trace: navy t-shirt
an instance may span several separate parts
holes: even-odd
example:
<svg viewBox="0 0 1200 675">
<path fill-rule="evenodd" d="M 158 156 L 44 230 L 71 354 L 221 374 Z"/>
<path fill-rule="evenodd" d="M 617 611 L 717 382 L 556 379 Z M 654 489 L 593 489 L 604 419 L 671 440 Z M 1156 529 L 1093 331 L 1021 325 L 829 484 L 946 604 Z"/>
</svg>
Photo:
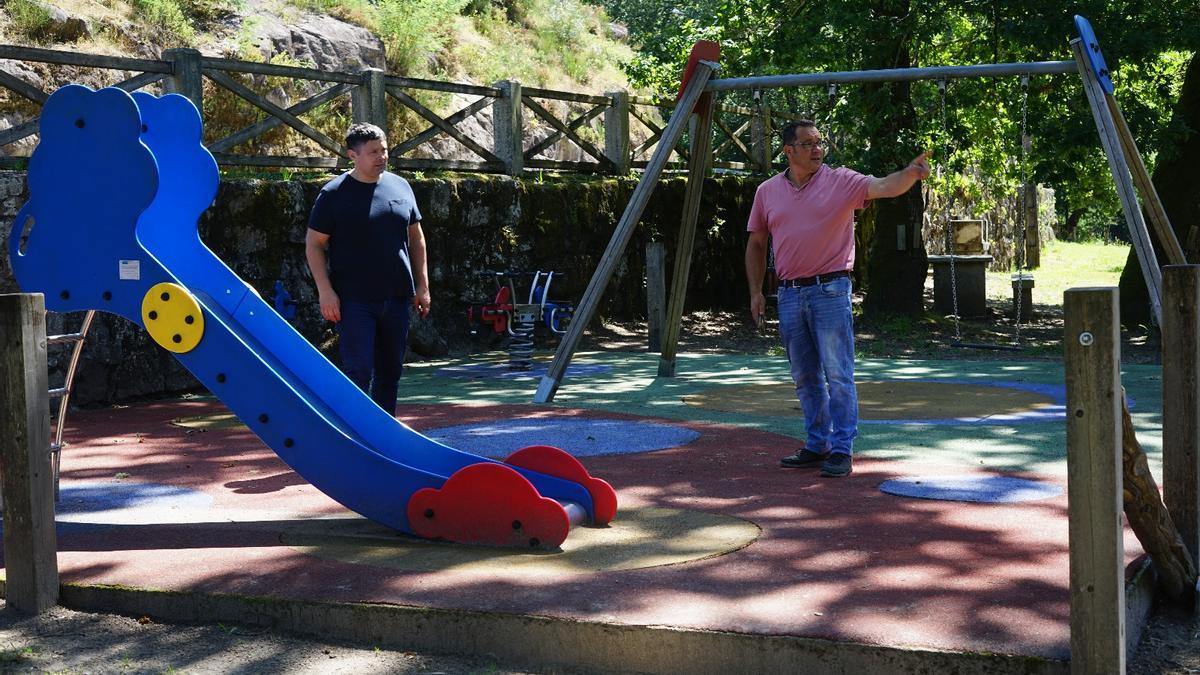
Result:
<svg viewBox="0 0 1200 675">
<path fill-rule="evenodd" d="M 347 172 L 327 183 L 318 195 L 310 215 L 309 228 L 329 236 L 329 259 L 331 282 L 336 293 L 342 298 L 360 301 L 377 301 L 396 296 L 409 297 L 415 293 L 409 254 L 408 227 L 422 220 L 412 190 L 406 179 L 385 171 L 377 183 L 365 183 L 355 179 Z"/>
</svg>

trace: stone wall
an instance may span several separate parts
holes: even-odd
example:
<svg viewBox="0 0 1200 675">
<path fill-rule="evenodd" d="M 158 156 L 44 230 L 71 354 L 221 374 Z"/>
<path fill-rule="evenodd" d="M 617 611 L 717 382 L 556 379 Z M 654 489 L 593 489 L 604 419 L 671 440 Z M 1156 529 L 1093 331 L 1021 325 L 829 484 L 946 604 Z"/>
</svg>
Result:
<svg viewBox="0 0 1200 675">
<path fill-rule="evenodd" d="M 481 271 L 553 269 L 567 273 L 553 285 L 551 300 L 578 301 L 589 281 L 637 182 L 632 179 L 557 178 L 516 180 L 505 177 L 476 175 L 410 179 L 424 216 L 434 308 L 428 320 L 415 322 L 410 346 L 415 355 L 434 356 L 500 344 L 472 341 L 466 316 L 467 304 L 495 296 L 495 283 Z M 308 211 L 323 181 L 228 180 L 221 183 L 217 197 L 198 223 L 201 236 L 214 252 L 267 299 L 272 299 L 277 279 L 299 304 L 294 324 L 314 344 L 333 357 L 336 345 L 331 325 L 320 318 L 313 285 L 304 258 L 304 240 Z M 200 386 L 178 363 L 134 325 L 112 315 L 98 315 L 81 361 L 73 401 L 81 405 L 94 405 L 192 390 Z M 757 180 L 722 176 L 706 182 L 686 309 L 742 308 L 746 297 L 743 267 L 744 230 Z M 645 313 L 644 250 L 647 241 L 664 241 L 671 265 L 686 181 L 682 176 L 661 180 L 604 295 L 599 312 L 613 318 L 638 318 Z M 0 292 L 17 292 L 7 255 L 7 244 L 14 217 L 27 197 L 23 172 L 0 172 L 0 243 L 5 247 L 0 259 Z M 79 317 L 51 314 L 50 332 L 75 330 Z M 56 349 L 50 354 L 52 382 L 60 380 L 67 356 Z"/>
</svg>

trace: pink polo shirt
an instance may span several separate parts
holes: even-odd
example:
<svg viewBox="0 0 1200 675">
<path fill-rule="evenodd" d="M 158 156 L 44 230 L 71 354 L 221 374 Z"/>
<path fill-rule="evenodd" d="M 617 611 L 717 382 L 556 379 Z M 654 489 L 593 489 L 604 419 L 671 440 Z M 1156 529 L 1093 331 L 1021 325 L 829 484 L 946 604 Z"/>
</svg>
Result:
<svg viewBox="0 0 1200 675">
<path fill-rule="evenodd" d="M 775 270 L 780 279 L 793 279 L 852 269 L 855 258 L 854 211 L 865 206 L 871 177 L 846 168 L 831 168 L 823 164 L 804 187 L 798 189 L 782 172 L 763 182 L 757 189 L 747 227 L 748 232 L 769 231 L 773 243 Z"/>
</svg>

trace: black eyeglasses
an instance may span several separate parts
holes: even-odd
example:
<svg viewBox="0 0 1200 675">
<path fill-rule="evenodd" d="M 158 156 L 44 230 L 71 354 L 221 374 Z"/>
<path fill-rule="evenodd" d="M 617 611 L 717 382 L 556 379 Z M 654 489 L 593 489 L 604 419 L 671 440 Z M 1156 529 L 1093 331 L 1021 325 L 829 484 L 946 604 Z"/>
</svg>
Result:
<svg viewBox="0 0 1200 675">
<path fill-rule="evenodd" d="M 808 141 L 796 142 L 789 144 L 793 147 L 796 147 L 804 151 L 810 151 L 816 148 L 823 150 L 828 150 L 829 146 L 828 141 L 822 139 L 817 141 Z"/>
</svg>

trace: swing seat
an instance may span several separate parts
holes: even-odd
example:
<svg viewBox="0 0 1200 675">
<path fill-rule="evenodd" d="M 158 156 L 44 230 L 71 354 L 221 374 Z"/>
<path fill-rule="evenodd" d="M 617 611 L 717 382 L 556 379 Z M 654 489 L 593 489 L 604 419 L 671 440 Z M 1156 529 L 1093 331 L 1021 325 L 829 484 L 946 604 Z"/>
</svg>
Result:
<svg viewBox="0 0 1200 675">
<path fill-rule="evenodd" d="M 485 303 L 473 303 L 468 306 L 468 321 L 471 325 L 473 335 L 476 324 L 480 324 L 491 327 L 495 333 L 503 333 L 507 331 L 509 317 L 514 313 L 514 306 L 510 300 L 511 293 L 508 287 L 501 287 L 492 301 Z"/>
<path fill-rule="evenodd" d="M 955 298 L 959 317 L 979 317 L 987 315 L 986 298 L 986 270 L 993 257 L 989 255 L 929 255 L 928 260 L 933 269 L 934 277 L 934 307 L 937 312 L 946 315 L 955 314 Z M 953 264 L 954 274 L 950 275 Z"/>
<path fill-rule="evenodd" d="M 575 310 L 573 304 L 566 302 L 547 302 L 543 307 L 543 311 L 542 320 L 545 326 L 553 333 L 561 335 L 566 333 L 567 328 Z"/>
</svg>

